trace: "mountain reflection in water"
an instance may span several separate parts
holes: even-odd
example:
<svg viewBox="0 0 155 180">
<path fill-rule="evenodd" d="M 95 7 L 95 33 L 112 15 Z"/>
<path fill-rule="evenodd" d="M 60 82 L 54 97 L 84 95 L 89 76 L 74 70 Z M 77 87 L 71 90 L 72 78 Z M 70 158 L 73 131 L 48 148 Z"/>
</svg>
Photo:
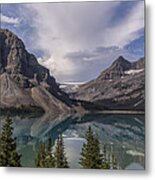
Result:
<svg viewBox="0 0 155 180">
<path fill-rule="evenodd" d="M 118 115 L 90 114 L 86 114 L 82 116 L 78 115 L 63 115 L 56 116 L 45 114 L 41 117 L 25 116 L 13 116 L 14 126 L 14 134 L 17 138 L 17 146 L 18 150 L 22 155 L 22 166 L 34 167 L 34 161 L 40 142 L 45 142 L 51 135 L 53 145 L 57 138 L 60 133 L 63 134 L 66 153 L 68 158 L 69 163 L 71 168 L 79 168 L 79 163 L 80 153 L 82 146 L 85 141 L 84 137 L 87 129 L 90 124 L 93 130 L 98 136 L 101 144 L 106 143 L 109 150 L 113 152 L 117 158 L 119 165 L 121 169 L 144 169 L 145 149 L 144 143 L 145 137 L 145 119 L 144 115 Z M 1 115 L 0 120 L 5 119 Z"/>
</svg>

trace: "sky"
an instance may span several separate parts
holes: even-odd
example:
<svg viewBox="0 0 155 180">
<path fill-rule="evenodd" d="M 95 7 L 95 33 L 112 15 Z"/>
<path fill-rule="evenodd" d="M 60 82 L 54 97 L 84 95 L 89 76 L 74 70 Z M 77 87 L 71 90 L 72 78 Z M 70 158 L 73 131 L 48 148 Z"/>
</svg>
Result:
<svg viewBox="0 0 155 180">
<path fill-rule="evenodd" d="M 48 68 L 57 81 L 62 83 L 71 82 L 85 82 L 94 79 L 114 61 L 121 55 L 122 56 L 131 61 L 135 61 L 144 56 L 144 1 L 106 1 L 104 2 L 90 2 L 58 3 L 43 3 L 21 4 L 5 4 L 1 5 L 1 28 L 6 28 L 10 30 L 23 40 L 27 50 L 35 55 L 39 63 Z"/>
</svg>

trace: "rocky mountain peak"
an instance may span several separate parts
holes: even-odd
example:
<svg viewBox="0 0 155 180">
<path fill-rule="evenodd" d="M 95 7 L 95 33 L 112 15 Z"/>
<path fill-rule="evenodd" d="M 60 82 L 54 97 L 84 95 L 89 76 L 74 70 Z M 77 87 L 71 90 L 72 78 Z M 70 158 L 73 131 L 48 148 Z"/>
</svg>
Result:
<svg viewBox="0 0 155 180">
<path fill-rule="evenodd" d="M 25 48 L 24 44 L 21 39 L 18 38 L 15 34 L 8 30 L 2 29 L 0 29 L 0 40 L 1 38 L 0 50 L 1 54 L 0 59 L 0 72 L 1 74 L 5 72 L 11 76 L 21 87 L 28 88 L 37 84 L 40 84 L 41 82 L 45 82 L 48 84 L 54 84 L 55 82 L 54 78 L 49 76 L 49 70 L 39 64 L 37 60 L 33 54 L 28 53 L 26 49 Z"/>
<path fill-rule="evenodd" d="M 63 103 L 70 106 L 70 100 L 67 94 L 60 90 L 59 86 L 56 82 L 54 77 L 50 76 L 49 70 L 39 64 L 35 56 L 27 51 L 24 44 L 21 39 L 18 38 L 15 34 L 10 31 L 6 29 L 0 29 L 0 74 L 1 86 L 3 91 L 0 105 L 7 106 L 13 106 L 18 104 L 18 106 L 23 105 L 32 105 L 43 106 L 44 109 L 50 108 L 50 106 L 59 109 L 58 105 L 55 105 L 59 103 L 61 107 L 65 107 Z M 48 102 L 52 105 L 47 105 L 46 99 L 50 99 L 54 102 Z M 39 103 L 37 95 L 38 93 L 41 99 Z M 30 99 L 26 101 L 25 99 Z M 23 99 L 21 102 L 20 99 Z"/>
<path fill-rule="evenodd" d="M 25 47 L 23 43 L 15 34 L 10 31 L 6 29 L 0 29 L 0 38 L 1 42 L 0 46 L 1 54 L 1 59 L 0 61 L 4 69 L 7 65 L 14 65 L 18 62 L 17 61 L 21 60 L 21 59 L 18 55 L 19 55 L 22 54 L 18 52 L 20 52 L 26 49 L 25 48 Z M 18 57 L 18 59 L 17 60 L 17 55 Z"/>
<path fill-rule="evenodd" d="M 98 78 L 104 80 L 115 79 L 119 78 L 125 74 L 123 73 L 131 68 L 131 63 L 124 58 L 123 56 L 119 56 L 112 64 L 109 68 L 102 72 Z"/>
<path fill-rule="evenodd" d="M 100 108 L 102 109 L 106 108 L 113 109 L 123 109 L 144 110 L 145 106 L 145 96 L 144 92 L 145 88 L 145 84 L 144 76 L 145 78 L 144 67 L 144 58 L 142 58 L 136 61 L 130 62 L 126 60 L 121 56 L 113 62 L 111 66 L 102 72 L 99 77 L 85 84 L 80 86 L 73 94 L 76 99 L 80 100 L 84 100 L 89 102 L 93 102 L 96 106 L 96 108 Z"/>
<path fill-rule="evenodd" d="M 112 64 L 111 68 L 117 68 L 122 67 L 124 71 L 125 70 L 126 70 L 130 68 L 131 67 L 131 63 L 124 58 L 123 56 L 119 56 L 118 59 L 115 60 Z"/>
</svg>

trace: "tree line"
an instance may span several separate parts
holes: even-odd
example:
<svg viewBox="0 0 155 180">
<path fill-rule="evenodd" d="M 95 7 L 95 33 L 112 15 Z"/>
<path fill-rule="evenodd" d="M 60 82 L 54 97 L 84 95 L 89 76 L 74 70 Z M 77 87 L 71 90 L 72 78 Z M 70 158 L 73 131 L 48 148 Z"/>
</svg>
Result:
<svg viewBox="0 0 155 180">
<path fill-rule="evenodd" d="M 80 156 L 79 163 L 79 164 L 81 168 L 90 169 L 118 169 L 118 165 L 117 160 L 113 153 L 109 152 L 105 144 L 102 145 L 102 149 L 101 147 L 98 136 L 93 133 L 91 126 L 89 126 L 87 131 L 85 135 L 86 142 L 83 145 Z M 42 143 L 40 144 L 38 152 L 35 159 L 35 166 L 37 167 L 48 168 L 69 168 L 69 163 L 65 152 L 65 148 L 62 134 L 61 133 L 58 137 L 54 146 L 53 147 L 51 141 L 52 143 L 51 137 L 49 137 L 47 143 Z M 21 156 L 18 152 L 16 148 L 16 139 L 17 138 L 13 137 L 13 133 L 12 120 L 8 115 L 5 120 L 5 122 L 2 128 L 2 132 L 0 136 L 0 166 L 11 167 L 21 167 Z"/>
</svg>

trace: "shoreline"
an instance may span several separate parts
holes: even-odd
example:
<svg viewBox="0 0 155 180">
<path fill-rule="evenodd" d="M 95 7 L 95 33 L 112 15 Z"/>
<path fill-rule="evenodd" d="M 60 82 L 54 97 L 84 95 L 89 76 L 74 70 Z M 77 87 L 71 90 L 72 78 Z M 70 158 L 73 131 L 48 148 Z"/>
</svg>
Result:
<svg viewBox="0 0 155 180">
<path fill-rule="evenodd" d="M 97 113 L 102 114 L 116 114 L 133 115 L 145 115 L 145 111 L 135 110 L 89 110 L 91 111 L 82 109 L 82 112 L 80 108 L 80 110 L 75 109 L 77 110 L 74 112 L 65 112 L 67 113 L 62 112 L 62 114 L 86 114 L 88 113 L 99 114 Z M 32 113 L 37 114 L 39 113 L 44 114 L 48 114 L 47 112 L 43 112 L 41 108 L 35 107 L 25 107 L 23 108 L 0 108 L 0 115 L 4 113 L 9 113 L 13 114 L 15 113 L 19 114 L 21 113 L 28 114 Z M 53 112 L 49 112 L 49 114 L 53 114 Z"/>
<path fill-rule="evenodd" d="M 95 111 L 95 113 L 111 114 L 122 114 L 131 115 L 135 115 L 133 114 L 138 115 L 138 114 L 141 115 L 145 115 L 145 111 L 140 111 L 136 110 L 138 111 L 130 110 L 103 110 L 101 111 Z"/>
</svg>

